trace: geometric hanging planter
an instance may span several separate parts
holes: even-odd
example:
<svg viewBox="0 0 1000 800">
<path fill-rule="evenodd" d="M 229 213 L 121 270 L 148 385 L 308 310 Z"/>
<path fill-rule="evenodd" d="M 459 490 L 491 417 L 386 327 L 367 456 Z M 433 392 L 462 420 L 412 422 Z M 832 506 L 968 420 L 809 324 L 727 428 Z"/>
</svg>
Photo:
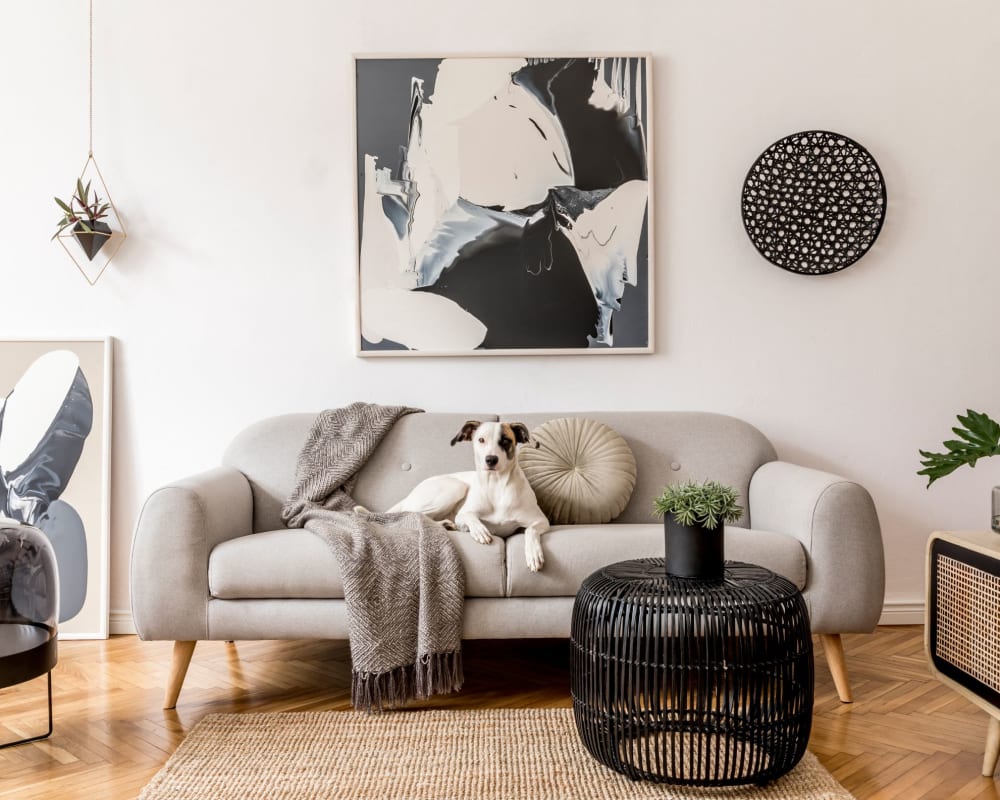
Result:
<svg viewBox="0 0 1000 800">
<path fill-rule="evenodd" d="M 125 230 L 115 208 L 94 156 L 90 153 L 77 183 L 76 191 L 68 201 L 55 200 L 64 213 L 55 236 L 89 284 L 94 286 L 127 237 Z"/>
<path fill-rule="evenodd" d="M 55 236 L 80 272 L 91 286 L 95 285 L 127 237 L 93 153 L 93 115 L 94 81 L 93 33 L 94 27 L 93 0 L 89 0 L 89 139 L 88 158 L 77 181 L 75 191 L 68 201 L 54 198 L 63 213 Z"/>
</svg>

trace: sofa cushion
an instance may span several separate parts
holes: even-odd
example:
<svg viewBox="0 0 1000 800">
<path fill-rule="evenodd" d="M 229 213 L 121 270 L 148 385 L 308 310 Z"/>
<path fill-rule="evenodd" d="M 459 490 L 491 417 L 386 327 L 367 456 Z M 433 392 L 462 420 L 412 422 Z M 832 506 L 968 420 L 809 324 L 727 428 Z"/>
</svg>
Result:
<svg viewBox="0 0 1000 800">
<path fill-rule="evenodd" d="M 596 524 L 609 522 L 618 516 L 626 506 L 634 488 L 636 479 L 636 461 L 626 441 L 610 427 L 602 422 L 580 417 L 553 419 L 534 429 L 531 434 L 537 441 L 538 447 L 526 447 L 521 450 L 519 462 L 536 496 L 540 507 L 552 524 Z"/>
<path fill-rule="evenodd" d="M 209 558 L 209 590 L 212 597 L 222 599 L 285 599 L 289 598 L 330 599 L 343 598 L 343 581 L 337 561 L 329 547 L 315 534 L 303 529 L 283 529 L 253 534 L 226 541 L 213 548 Z M 467 533 L 451 532 L 451 536 L 455 542 L 466 572 L 466 597 L 504 597 L 504 542 L 496 538 L 489 546 L 474 542 Z"/>
<path fill-rule="evenodd" d="M 541 537 L 545 561 L 543 569 L 535 574 L 527 568 L 524 550 L 524 534 L 517 534 L 507 539 L 507 596 L 572 596 L 576 594 L 583 580 L 602 566 L 619 561 L 647 557 L 662 557 L 664 553 L 664 530 L 662 524 L 617 524 L 556 526 Z M 788 578 L 801 590 L 805 587 L 807 576 L 806 554 L 800 542 L 793 537 L 783 534 L 726 526 L 725 553 L 727 559 L 760 564 Z"/>
</svg>

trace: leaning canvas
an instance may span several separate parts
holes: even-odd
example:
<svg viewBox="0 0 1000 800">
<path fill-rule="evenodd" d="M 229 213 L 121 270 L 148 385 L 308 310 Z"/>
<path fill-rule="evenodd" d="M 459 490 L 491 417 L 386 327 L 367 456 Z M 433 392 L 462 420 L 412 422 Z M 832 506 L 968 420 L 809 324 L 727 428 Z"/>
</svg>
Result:
<svg viewBox="0 0 1000 800">
<path fill-rule="evenodd" d="M 652 352 L 650 59 L 646 56 L 556 57 L 356 58 L 356 155 L 358 219 L 358 355 L 588 354 Z"/>
<path fill-rule="evenodd" d="M 0 515 L 38 527 L 53 544 L 59 575 L 60 599 L 59 638 L 105 638 L 108 632 L 109 464 L 112 343 L 111 339 L 75 340 L 0 340 Z"/>
</svg>

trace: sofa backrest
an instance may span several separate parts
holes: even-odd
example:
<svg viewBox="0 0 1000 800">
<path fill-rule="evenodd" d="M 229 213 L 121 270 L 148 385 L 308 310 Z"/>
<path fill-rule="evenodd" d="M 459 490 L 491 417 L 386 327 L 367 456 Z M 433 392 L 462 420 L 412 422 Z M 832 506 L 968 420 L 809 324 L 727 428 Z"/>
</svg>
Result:
<svg viewBox="0 0 1000 800">
<path fill-rule="evenodd" d="M 464 447 L 450 447 L 450 442 L 467 420 L 495 421 L 499 418 L 494 414 L 415 413 L 404 416 L 396 423 L 358 474 L 353 496 L 358 503 L 377 511 L 385 510 L 407 494 L 419 481 L 435 475 L 471 469 L 470 456 Z M 282 528 L 281 507 L 294 489 L 297 460 L 317 413 L 298 413 L 268 418 L 253 424 L 235 437 L 223 455 L 223 463 L 241 471 L 249 479 L 254 499 L 254 532 Z"/>
<path fill-rule="evenodd" d="M 596 412 L 501 414 L 501 421 L 523 421 L 530 430 L 548 420 L 560 417 L 584 417 L 604 423 L 620 434 L 630 446 L 637 463 L 637 482 L 629 502 L 615 522 L 639 523 L 656 521 L 652 515 L 653 501 L 661 492 L 664 485 L 691 480 L 715 480 L 736 489 L 745 512 L 739 525 L 750 526 L 750 520 L 746 511 L 750 479 L 760 465 L 778 459 L 773 446 L 760 431 L 748 423 L 730 416 L 704 412 L 660 411 Z"/>
<path fill-rule="evenodd" d="M 383 510 L 395 503 L 420 481 L 433 475 L 472 469 L 471 453 L 467 445 L 450 446 L 450 441 L 467 419 L 521 421 L 531 429 L 550 419 L 562 417 L 586 417 L 608 424 L 627 441 L 637 460 L 637 484 L 628 505 L 616 521 L 626 523 L 650 522 L 653 501 L 665 484 L 688 480 L 717 480 L 738 490 L 741 504 L 746 508 L 750 479 L 758 467 L 777 458 L 773 446 L 759 430 L 736 417 L 704 412 L 648 411 L 541 413 L 492 415 L 488 414 L 419 413 L 401 417 L 358 475 L 354 493 L 355 500 L 373 510 Z M 254 499 L 254 531 L 282 528 L 280 509 L 295 485 L 295 463 L 317 414 L 305 413 L 268 418 L 251 426 L 237 436 L 226 451 L 222 462 L 243 472 L 251 483 Z M 740 525 L 751 524 L 746 513 Z"/>
</svg>

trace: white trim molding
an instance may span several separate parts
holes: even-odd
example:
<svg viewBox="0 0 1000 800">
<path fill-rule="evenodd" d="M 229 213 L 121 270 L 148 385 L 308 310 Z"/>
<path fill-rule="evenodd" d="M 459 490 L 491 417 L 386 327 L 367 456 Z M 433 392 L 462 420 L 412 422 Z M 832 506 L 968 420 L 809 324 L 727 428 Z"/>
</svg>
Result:
<svg viewBox="0 0 1000 800">
<path fill-rule="evenodd" d="M 879 625 L 923 625 L 925 618 L 925 606 L 923 601 L 910 602 L 894 601 L 888 601 L 884 603 L 882 614 L 879 620 Z"/>
<path fill-rule="evenodd" d="M 113 610 L 110 612 L 109 625 L 109 633 L 112 635 L 131 634 L 133 635 L 137 633 L 130 610 Z"/>
</svg>

